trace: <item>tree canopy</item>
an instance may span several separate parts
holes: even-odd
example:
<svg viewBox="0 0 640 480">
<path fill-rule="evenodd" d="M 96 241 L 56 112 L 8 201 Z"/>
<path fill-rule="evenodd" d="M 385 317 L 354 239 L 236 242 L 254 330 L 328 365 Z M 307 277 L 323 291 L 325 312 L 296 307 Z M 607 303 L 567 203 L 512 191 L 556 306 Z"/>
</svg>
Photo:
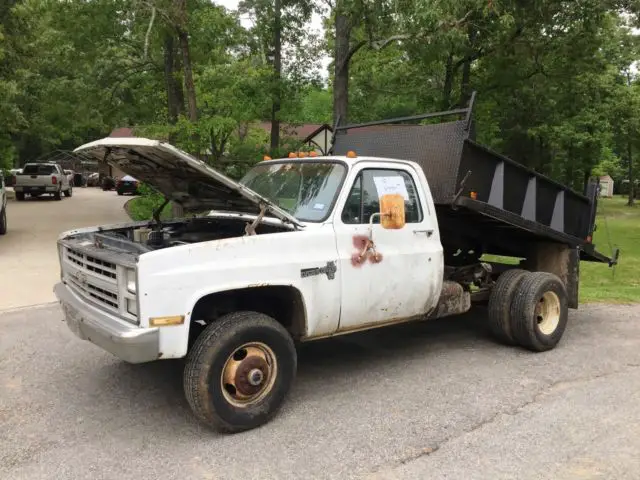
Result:
<svg viewBox="0 0 640 480">
<path fill-rule="evenodd" d="M 479 140 L 524 164 L 581 190 L 590 175 L 608 174 L 633 186 L 640 142 L 640 86 L 636 68 L 640 1 L 628 0 L 306 0 L 242 0 L 234 11 L 204 0 L 5 0 L 0 6 L 0 160 L 4 167 L 17 166 L 53 149 L 68 149 L 107 134 L 114 128 L 128 126 L 145 135 L 166 138 L 236 176 L 266 153 L 278 154 L 288 141 L 281 123 L 323 123 L 363 121 L 454 108 L 467 103 L 472 91 L 477 91 L 476 123 Z M 324 18 L 324 33 L 311 30 L 309 22 L 313 15 Z M 330 57 L 329 72 L 322 71 L 322 56 Z M 273 135 L 258 126 L 271 123 Z"/>
</svg>

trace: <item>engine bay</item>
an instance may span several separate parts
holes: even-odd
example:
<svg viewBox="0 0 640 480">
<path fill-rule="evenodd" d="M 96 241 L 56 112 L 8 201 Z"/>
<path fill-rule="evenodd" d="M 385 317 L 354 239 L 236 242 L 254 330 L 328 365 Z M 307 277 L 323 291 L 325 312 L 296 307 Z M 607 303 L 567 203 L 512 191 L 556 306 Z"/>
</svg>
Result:
<svg viewBox="0 0 640 480">
<path fill-rule="evenodd" d="M 263 223 L 251 223 L 251 219 L 235 217 L 216 217 L 208 216 L 167 222 L 159 225 L 152 222 L 123 227 L 114 229 L 102 230 L 89 234 L 85 233 L 72 236 L 66 239 L 81 242 L 89 242 L 99 248 L 107 248 L 124 252 L 141 254 L 150 251 L 177 246 L 244 236 L 248 234 L 247 230 L 258 235 L 290 231 L 287 227 Z"/>
</svg>

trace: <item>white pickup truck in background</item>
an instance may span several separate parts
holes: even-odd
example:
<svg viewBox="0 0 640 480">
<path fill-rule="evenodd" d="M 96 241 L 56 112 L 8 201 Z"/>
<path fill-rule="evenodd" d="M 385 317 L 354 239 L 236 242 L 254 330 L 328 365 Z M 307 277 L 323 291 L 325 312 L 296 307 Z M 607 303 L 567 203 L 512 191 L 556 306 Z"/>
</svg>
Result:
<svg viewBox="0 0 640 480">
<path fill-rule="evenodd" d="M 22 172 L 15 175 L 14 188 L 16 196 L 16 200 L 20 201 L 24 200 L 26 195 L 33 197 L 38 197 L 44 194 L 50 194 L 57 200 L 61 200 L 63 195 L 67 197 L 72 197 L 72 186 L 67 175 L 59 164 L 51 163 L 28 163 L 23 167 Z"/>
</svg>

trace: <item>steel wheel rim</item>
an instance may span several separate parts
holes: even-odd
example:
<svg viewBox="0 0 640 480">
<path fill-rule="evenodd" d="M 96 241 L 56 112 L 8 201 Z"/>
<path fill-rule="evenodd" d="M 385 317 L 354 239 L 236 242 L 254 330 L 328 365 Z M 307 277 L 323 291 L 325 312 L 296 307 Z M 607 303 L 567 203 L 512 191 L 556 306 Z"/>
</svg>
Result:
<svg viewBox="0 0 640 480">
<path fill-rule="evenodd" d="M 249 342 L 235 349 L 228 357 L 221 374 L 221 389 L 226 401 L 237 407 L 245 408 L 257 403 L 271 392 L 277 376 L 277 361 L 273 350 L 265 344 L 260 342 Z"/>
<path fill-rule="evenodd" d="M 555 332 L 560 322 L 561 306 L 560 300 L 558 296 L 555 292 L 549 291 L 543 294 L 537 305 L 534 313 L 537 323 L 538 328 L 540 332 L 546 335 L 550 335 Z"/>
</svg>

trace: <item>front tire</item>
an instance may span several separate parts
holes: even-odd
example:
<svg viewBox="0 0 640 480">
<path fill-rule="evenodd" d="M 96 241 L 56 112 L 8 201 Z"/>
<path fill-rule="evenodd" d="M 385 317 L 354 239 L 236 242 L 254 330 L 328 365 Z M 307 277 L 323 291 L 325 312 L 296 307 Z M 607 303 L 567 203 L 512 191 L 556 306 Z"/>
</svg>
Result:
<svg viewBox="0 0 640 480">
<path fill-rule="evenodd" d="M 224 316 L 210 324 L 198 337 L 187 357 L 183 380 L 186 398 L 196 417 L 206 425 L 222 432 L 236 432 L 255 428 L 269 421 L 277 412 L 283 403 L 295 377 L 297 366 L 297 356 L 292 338 L 283 326 L 267 315 L 255 312 L 236 312 Z"/>
<path fill-rule="evenodd" d="M 511 323 L 514 339 L 522 346 L 534 352 L 541 352 L 553 349 L 559 342 L 566 328 L 568 320 L 568 300 L 565 286 L 557 276 L 546 272 L 533 272 L 524 278 L 518 287 L 511 306 Z"/>
</svg>

